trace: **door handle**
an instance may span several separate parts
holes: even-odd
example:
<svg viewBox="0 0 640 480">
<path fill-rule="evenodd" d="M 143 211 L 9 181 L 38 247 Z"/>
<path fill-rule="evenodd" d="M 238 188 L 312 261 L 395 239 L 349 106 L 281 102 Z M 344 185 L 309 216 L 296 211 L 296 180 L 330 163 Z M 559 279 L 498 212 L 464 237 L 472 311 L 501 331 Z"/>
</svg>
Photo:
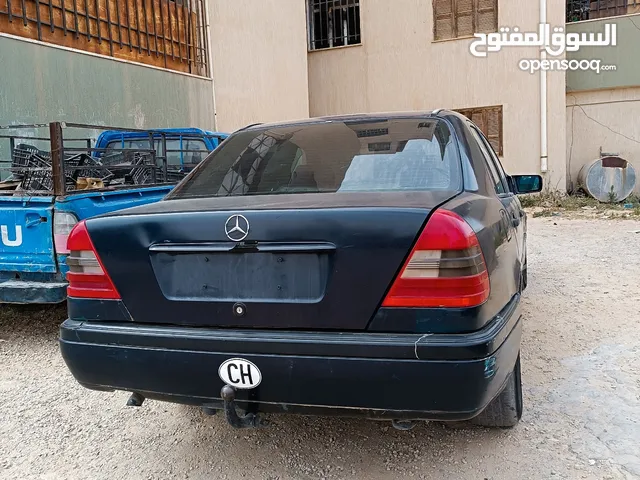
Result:
<svg viewBox="0 0 640 480">
<path fill-rule="evenodd" d="M 47 221 L 47 217 L 43 217 L 36 213 L 27 213 L 26 216 L 25 227 L 29 228 L 30 227 L 34 226 Z"/>
</svg>

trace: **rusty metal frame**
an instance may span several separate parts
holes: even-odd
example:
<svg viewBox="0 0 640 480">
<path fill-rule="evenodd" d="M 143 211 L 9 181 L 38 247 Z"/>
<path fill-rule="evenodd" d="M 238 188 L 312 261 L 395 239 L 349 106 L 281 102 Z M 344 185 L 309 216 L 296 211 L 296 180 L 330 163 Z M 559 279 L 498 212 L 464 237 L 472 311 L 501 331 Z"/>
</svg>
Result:
<svg viewBox="0 0 640 480">
<path fill-rule="evenodd" d="M 132 0 L 134 12 L 130 11 L 129 0 L 83 0 L 84 12 L 78 11 L 78 1 L 52 0 L 0 0 L 0 17 L 6 17 L 10 23 L 21 21 L 25 27 L 33 24 L 37 32 L 36 40 L 49 41 L 43 35 L 42 28 L 47 28 L 53 33 L 60 29 L 66 37 L 70 33 L 76 40 L 83 36 L 89 42 L 96 38 L 99 43 L 108 42 L 109 56 L 115 57 L 114 50 L 126 48 L 157 57 L 164 57 L 164 68 L 171 68 L 166 61 L 168 57 L 183 64 L 187 64 L 189 73 L 204 76 L 210 76 L 206 17 L 204 0 L 174 1 L 176 0 L 158 0 L 160 8 L 160 22 L 156 21 L 157 6 L 154 0 Z M 35 18 L 31 18 L 27 13 L 29 4 L 35 5 Z M 177 28 L 177 38 L 174 38 L 172 24 Z M 101 14 L 100 6 L 106 6 L 106 10 Z M 149 20 L 149 10 L 153 16 L 153 21 Z M 169 18 L 165 26 L 165 12 Z M 84 49 L 82 45 L 77 45 L 77 49 Z M 195 22 L 190 20 L 195 14 Z M 81 22 L 86 29 L 81 29 Z M 112 30 L 117 29 L 117 36 Z M 145 63 L 142 57 L 139 62 Z"/>
<path fill-rule="evenodd" d="M 172 140 L 176 133 L 152 129 L 137 129 L 133 128 L 59 122 L 53 122 L 48 124 L 12 125 L 0 126 L 0 141 L 9 143 L 10 158 L 0 158 L 0 172 L 13 172 L 12 164 L 13 154 L 16 147 L 16 139 L 49 143 L 47 150 L 50 154 L 51 165 L 46 168 L 28 167 L 31 172 L 47 170 L 51 172 L 52 186 L 50 190 L 30 190 L 23 192 L 27 195 L 49 195 L 62 196 L 79 192 L 70 188 L 65 179 L 71 171 L 86 169 L 87 165 L 75 166 L 68 164 L 67 159 L 79 153 L 93 154 L 99 152 L 133 152 L 149 154 L 154 161 L 137 167 L 150 171 L 151 182 L 143 186 L 167 185 L 168 173 L 168 154 L 179 152 L 183 154 L 204 152 L 198 149 L 167 149 L 167 141 Z M 145 149 L 135 148 L 102 148 L 92 147 L 91 137 L 64 136 L 67 129 L 72 129 L 76 132 L 84 130 L 103 130 L 129 132 L 143 132 L 148 135 L 150 148 Z M 202 140 L 202 133 L 182 132 L 178 134 L 183 140 L 193 139 Z M 112 185 L 104 189 L 113 190 L 132 188 L 132 185 Z M 92 165 L 91 170 L 107 170 L 110 166 Z M 42 133 L 35 135 L 26 135 L 19 132 L 24 129 Z M 5 192 L 0 191 L 0 196 L 13 195 L 14 191 L 9 190 Z M 156 176 L 160 172 L 164 173 L 160 182 Z M 205 135 L 209 138 L 221 138 L 217 135 Z M 157 152 L 157 143 L 163 148 Z M 48 132 L 48 136 L 44 136 L 45 128 Z"/>
</svg>

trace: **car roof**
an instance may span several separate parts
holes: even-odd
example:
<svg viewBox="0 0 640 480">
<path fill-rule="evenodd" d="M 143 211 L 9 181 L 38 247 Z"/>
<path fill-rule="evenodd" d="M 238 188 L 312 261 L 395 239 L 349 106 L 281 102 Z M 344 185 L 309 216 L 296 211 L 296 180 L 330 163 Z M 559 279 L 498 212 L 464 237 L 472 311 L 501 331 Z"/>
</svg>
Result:
<svg viewBox="0 0 640 480">
<path fill-rule="evenodd" d="M 251 124 L 240 130 L 262 129 L 272 127 L 286 127 L 304 125 L 310 125 L 331 122 L 361 122 L 365 123 L 388 120 L 399 119 L 414 119 L 434 118 L 453 117 L 461 119 L 467 118 L 456 112 L 443 109 L 438 109 L 431 111 L 408 111 L 369 113 L 347 114 L 343 115 L 323 116 L 304 119 L 276 122 Z"/>
</svg>

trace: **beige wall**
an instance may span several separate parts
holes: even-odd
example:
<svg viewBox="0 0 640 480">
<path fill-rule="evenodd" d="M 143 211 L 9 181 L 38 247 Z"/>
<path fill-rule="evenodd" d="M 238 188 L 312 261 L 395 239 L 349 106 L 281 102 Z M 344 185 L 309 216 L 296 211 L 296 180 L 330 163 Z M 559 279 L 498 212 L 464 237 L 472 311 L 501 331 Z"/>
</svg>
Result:
<svg viewBox="0 0 640 480">
<path fill-rule="evenodd" d="M 308 117 L 307 42 L 305 1 L 301 0 L 209 0 L 210 40 L 216 104 L 217 130 L 232 131 L 248 124 Z"/>
<path fill-rule="evenodd" d="M 582 166 L 600 157 L 600 148 L 605 153 L 615 153 L 632 163 L 637 173 L 640 172 L 640 123 L 638 119 L 640 108 L 640 87 L 568 93 L 566 100 L 567 144 L 567 170 L 575 186 L 579 170 Z M 635 191 L 640 192 L 639 185 Z"/>
<path fill-rule="evenodd" d="M 218 129 L 230 131 L 250 123 L 272 121 L 333 114 L 449 108 L 454 109 L 499 105 L 503 106 L 504 165 L 510 173 L 540 173 L 540 91 L 539 76 L 523 72 L 518 68 L 519 59 L 538 57 L 537 48 L 507 48 L 486 58 L 474 58 L 469 52 L 469 38 L 433 43 L 432 0 L 368 0 L 361 2 L 362 45 L 307 53 L 307 41 L 305 0 L 209 0 L 212 55 Z M 566 188 L 565 76 L 563 72 L 548 74 L 548 165 L 547 184 L 562 191 Z M 539 2 L 499 0 L 499 25 L 518 26 L 529 32 L 538 29 Z M 565 14 L 563 2 L 547 0 L 551 25 L 564 25 Z"/>
<path fill-rule="evenodd" d="M 536 48 L 508 48 L 487 58 L 474 58 L 468 51 L 470 40 L 464 39 L 432 43 L 432 0 L 368 0 L 361 3 L 362 45 L 309 53 L 309 88 L 311 116 L 346 113 L 411 110 L 430 110 L 436 108 L 459 108 L 504 105 L 504 165 L 510 173 L 540 173 L 540 96 L 539 77 L 519 70 L 518 61 L 523 58 L 538 58 Z M 548 185 L 563 190 L 566 186 L 565 153 L 565 73 L 549 73 L 548 101 L 549 115 L 549 164 Z M 538 2 L 499 0 L 499 25 L 516 25 L 527 31 L 537 31 L 539 14 Z M 549 24 L 564 25 L 564 3 L 548 0 Z"/>
</svg>

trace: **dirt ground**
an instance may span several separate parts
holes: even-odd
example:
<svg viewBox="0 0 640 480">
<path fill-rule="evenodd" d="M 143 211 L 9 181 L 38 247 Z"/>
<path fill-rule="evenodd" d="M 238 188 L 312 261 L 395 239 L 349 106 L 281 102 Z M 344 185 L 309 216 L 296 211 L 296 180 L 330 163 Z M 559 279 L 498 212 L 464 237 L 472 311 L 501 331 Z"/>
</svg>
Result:
<svg viewBox="0 0 640 480">
<path fill-rule="evenodd" d="M 422 424 L 409 432 L 398 432 L 385 423 L 358 420 L 275 416 L 275 425 L 267 430 L 233 431 L 221 418 L 204 416 L 198 409 L 149 401 L 140 408 L 126 407 L 127 393 L 97 393 L 80 388 L 64 366 L 56 342 L 57 326 L 64 316 L 64 309 L 0 308 L 0 479 L 131 479 L 180 478 L 203 479 L 314 479 L 325 478 L 390 479 L 403 478 L 481 480 L 490 479 L 640 479 L 640 222 L 629 220 L 597 220 L 569 219 L 562 216 L 530 219 L 529 258 L 529 285 L 524 302 L 523 376 L 526 408 L 521 424 L 513 430 L 453 429 L 437 424 Z"/>
</svg>

